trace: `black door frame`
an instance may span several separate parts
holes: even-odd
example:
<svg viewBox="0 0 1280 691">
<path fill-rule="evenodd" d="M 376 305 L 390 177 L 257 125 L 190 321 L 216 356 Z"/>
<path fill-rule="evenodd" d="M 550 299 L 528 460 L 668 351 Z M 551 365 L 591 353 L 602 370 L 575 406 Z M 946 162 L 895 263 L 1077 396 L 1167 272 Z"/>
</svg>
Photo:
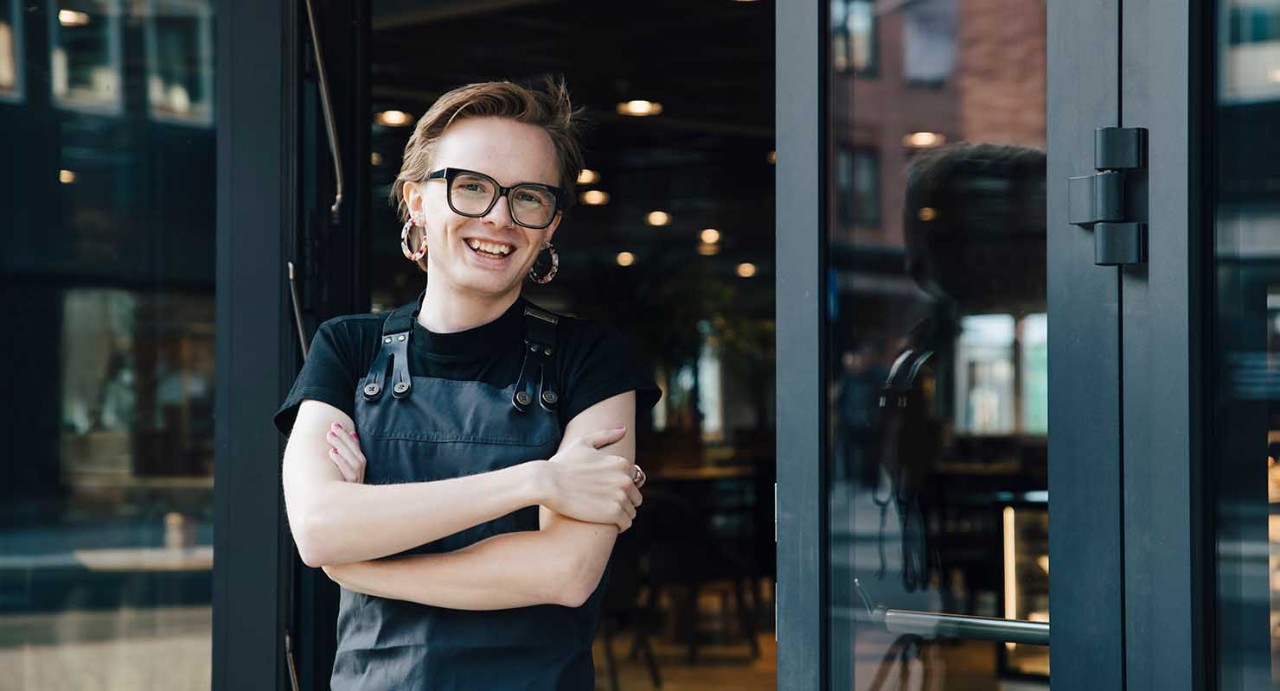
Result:
<svg viewBox="0 0 1280 691">
<path fill-rule="evenodd" d="M 1122 0 L 1121 125 L 1148 128 L 1147 199 L 1138 199 L 1138 212 L 1148 212 L 1148 264 L 1122 270 L 1123 336 L 1123 392 L 1125 681 L 1128 691 L 1198 690 L 1211 687 L 1214 651 L 1211 616 L 1215 602 L 1213 549 L 1206 508 L 1213 500 L 1204 483 L 1208 378 L 1208 262 L 1212 261 L 1209 159 L 1205 150 L 1207 117 L 1215 106 L 1212 69 L 1216 34 L 1212 3 L 1187 0 Z"/>
<path fill-rule="evenodd" d="M 283 273 L 287 244 L 296 225 L 297 198 L 292 131 L 297 118 L 295 53 L 298 21 L 294 2 L 271 3 L 254 0 L 220 0 L 214 5 L 217 19 L 215 120 L 217 129 L 215 446 L 212 689 L 224 690 L 289 688 L 283 636 L 288 618 L 292 548 L 283 514 L 280 468 L 282 440 L 270 421 L 296 370 L 297 356 Z"/>
<path fill-rule="evenodd" d="M 1048 238 L 1050 434 L 1052 682 L 1057 689 L 1201 689 L 1206 687 L 1208 621 L 1213 592 L 1205 565 L 1208 548 L 1201 486 L 1203 359 L 1204 242 L 1192 226 L 1208 227 L 1203 201 L 1203 105 L 1192 102 L 1205 91 L 1209 32 L 1197 28 L 1210 13 L 1192 0 L 1084 0 L 1048 4 Z M 777 5 L 777 250 L 778 392 L 778 688 L 825 689 L 829 635 L 827 559 L 825 352 L 826 247 L 826 13 L 822 3 L 791 2 Z M 1148 177 L 1134 184 L 1132 199 L 1152 237 L 1147 265 L 1123 269 L 1094 266 L 1092 233 L 1066 223 L 1066 179 L 1093 171 L 1093 130 L 1109 126 L 1146 127 L 1150 134 Z"/>
<path fill-rule="evenodd" d="M 776 8 L 776 267 L 777 439 L 776 532 L 778 559 L 776 614 L 778 688 L 797 691 L 828 689 L 828 541 L 826 455 L 826 292 L 827 144 L 827 2 L 778 2 Z"/>
<path fill-rule="evenodd" d="M 302 364 L 285 269 L 287 261 L 295 265 L 307 334 L 325 317 L 368 310 L 368 279 L 364 259 L 368 212 L 368 81 L 361 63 L 368 51 L 368 0 L 353 0 L 333 6 L 316 3 L 316 26 L 323 49 L 345 184 L 339 214 L 331 213 L 337 189 L 304 0 L 271 3 L 219 0 L 217 48 L 217 286 L 213 689 L 287 689 L 291 686 L 284 634 L 290 634 L 300 688 L 323 686 L 333 658 L 337 589 L 320 571 L 305 568 L 297 557 L 284 515 L 280 468 L 283 440 L 270 421 Z"/>
</svg>

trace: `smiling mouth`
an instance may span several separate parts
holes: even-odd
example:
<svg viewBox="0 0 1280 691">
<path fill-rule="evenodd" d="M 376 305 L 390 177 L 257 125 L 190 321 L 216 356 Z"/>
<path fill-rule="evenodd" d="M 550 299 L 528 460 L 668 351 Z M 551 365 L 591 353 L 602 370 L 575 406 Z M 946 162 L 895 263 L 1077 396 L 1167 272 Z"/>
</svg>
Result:
<svg viewBox="0 0 1280 691">
<path fill-rule="evenodd" d="M 475 253 L 483 257 L 494 259 L 500 259 L 509 256 L 514 250 L 514 246 L 503 243 L 493 242 L 475 239 L 469 239 L 465 241 L 468 247 Z"/>
</svg>

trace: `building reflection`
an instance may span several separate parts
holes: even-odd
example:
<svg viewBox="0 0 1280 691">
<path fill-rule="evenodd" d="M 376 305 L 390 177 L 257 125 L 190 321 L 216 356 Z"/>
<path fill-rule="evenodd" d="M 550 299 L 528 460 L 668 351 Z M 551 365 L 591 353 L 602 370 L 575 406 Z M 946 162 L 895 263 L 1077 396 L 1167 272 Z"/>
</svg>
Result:
<svg viewBox="0 0 1280 691">
<path fill-rule="evenodd" d="M 941 688 L 997 689 L 1010 678 L 1047 685 L 1048 649 L 968 641 L 930 643 L 898 638 L 856 615 L 866 603 L 911 610 L 1043 621 L 1048 620 L 1047 364 L 1045 218 L 1045 5 L 1009 0 L 970 4 L 941 0 L 901 4 L 833 0 L 831 102 L 833 203 L 829 219 L 831 396 L 831 574 L 834 628 L 831 674 L 835 688 L 870 689 L 925 673 Z"/>
<path fill-rule="evenodd" d="M 11 671 L 14 688 L 119 687 L 205 688 L 209 685 L 211 628 L 214 279 L 214 169 L 212 4 L 206 0 L 125 3 L 118 0 L 68 0 L 0 6 L 0 122 L 12 151 L 0 190 L 0 301 L 13 329 L 0 358 L 11 395 L 3 424 L 8 443 L 0 468 L 0 668 Z"/>
</svg>

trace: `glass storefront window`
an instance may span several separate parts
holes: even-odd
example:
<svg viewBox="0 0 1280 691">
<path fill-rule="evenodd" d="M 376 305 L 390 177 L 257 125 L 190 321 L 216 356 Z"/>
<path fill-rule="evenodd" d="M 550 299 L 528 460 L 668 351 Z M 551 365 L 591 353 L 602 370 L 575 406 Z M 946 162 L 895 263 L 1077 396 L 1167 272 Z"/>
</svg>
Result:
<svg viewBox="0 0 1280 691">
<path fill-rule="evenodd" d="M 30 76 L 24 101 L 0 100 L 0 130 L 24 134 L 6 141 L 24 171 L 0 179 L 0 311 L 13 320 L 12 337 L 0 340 L 0 376 L 14 403 L 0 422 L 6 442 L 0 457 L 0 667 L 4 688 L 196 689 L 210 686 L 212 651 L 215 130 L 157 122 L 149 108 L 145 61 L 121 61 L 121 55 L 146 55 L 148 36 L 142 29 L 165 3 L 69 2 L 24 4 L 23 20 L 28 27 L 50 26 L 51 47 L 25 50 L 16 40 L 13 58 Z M 212 1 L 183 3 L 211 31 Z M 190 67 L 208 83 L 213 70 L 212 54 L 204 53 Z M 192 92 L 192 103 L 209 100 L 208 90 Z"/>
</svg>

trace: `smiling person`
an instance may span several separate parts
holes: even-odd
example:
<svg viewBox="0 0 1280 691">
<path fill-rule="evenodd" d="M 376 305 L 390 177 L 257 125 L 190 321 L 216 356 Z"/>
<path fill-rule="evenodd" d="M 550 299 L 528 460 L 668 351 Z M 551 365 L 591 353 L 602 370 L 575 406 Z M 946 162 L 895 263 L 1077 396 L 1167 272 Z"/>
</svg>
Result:
<svg viewBox="0 0 1280 691">
<path fill-rule="evenodd" d="M 576 115 L 563 84 L 549 81 L 544 91 L 498 81 L 466 86 L 443 95 L 419 121 L 407 145 L 393 194 L 403 221 L 401 248 L 429 277 L 419 300 L 388 313 L 338 317 L 320 326 L 307 361 L 275 421 L 289 437 L 282 467 L 287 516 L 302 560 L 341 585 L 337 651 L 331 681 L 334 689 L 592 689 L 595 681 L 590 647 L 600 612 L 603 575 L 617 534 L 629 527 L 642 500 L 643 471 L 635 465 L 634 428 L 637 408 L 653 406 L 659 395 L 627 340 L 610 327 L 548 313 L 521 297 L 523 281 L 550 282 L 559 266 L 552 244 L 582 166 Z"/>
</svg>

